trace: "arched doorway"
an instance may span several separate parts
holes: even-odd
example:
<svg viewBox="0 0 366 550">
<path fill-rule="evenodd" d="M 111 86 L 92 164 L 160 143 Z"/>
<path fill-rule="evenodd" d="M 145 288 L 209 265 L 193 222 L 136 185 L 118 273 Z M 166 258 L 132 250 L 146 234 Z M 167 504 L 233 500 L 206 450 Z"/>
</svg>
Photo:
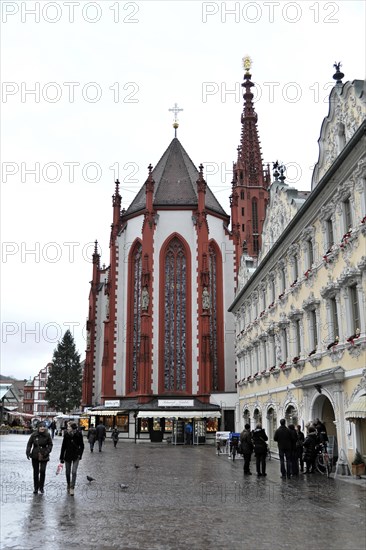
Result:
<svg viewBox="0 0 366 550">
<path fill-rule="evenodd" d="M 269 407 L 267 411 L 267 416 L 266 414 L 267 422 L 267 433 L 269 441 L 268 440 L 269 447 L 275 449 L 276 445 L 273 439 L 275 431 L 276 431 L 277 427 L 277 415 L 275 410 L 273 407 Z"/>
<path fill-rule="evenodd" d="M 329 398 L 325 394 L 320 394 L 314 401 L 311 413 L 311 421 L 314 422 L 318 418 L 322 421 L 326 428 L 327 433 L 328 437 L 328 451 L 332 454 L 334 458 L 338 457 L 337 432 L 335 421 L 335 415 L 334 411 L 333 406 Z"/>
<path fill-rule="evenodd" d="M 243 413 L 244 425 L 245 427 L 245 424 L 249 424 L 250 426 L 250 411 L 248 409 L 244 409 Z"/>
<path fill-rule="evenodd" d="M 298 423 L 298 413 L 297 408 L 293 405 L 288 405 L 285 412 L 286 425 L 293 424 L 296 426 Z"/>
<path fill-rule="evenodd" d="M 262 415 L 259 409 L 257 408 L 255 408 L 253 414 L 254 428 L 258 423 L 261 424 L 262 422 Z"/>
</svg>

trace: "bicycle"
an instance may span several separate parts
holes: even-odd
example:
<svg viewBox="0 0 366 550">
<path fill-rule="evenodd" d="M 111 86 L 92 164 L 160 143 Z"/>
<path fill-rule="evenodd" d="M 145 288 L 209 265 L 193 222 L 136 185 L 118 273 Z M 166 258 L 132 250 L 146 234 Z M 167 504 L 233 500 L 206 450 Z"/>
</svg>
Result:
<svg viewBox="0 0 366 550">
<path fill-rule="evenodd" d="M 332 461 L 325 444 L 320 444 L 318 447 L 317 454 L 315 462 L 315 468 L 320 474 L 325 475 L 325 473 L 329 479 L 332 469 Z"/>
</svg>

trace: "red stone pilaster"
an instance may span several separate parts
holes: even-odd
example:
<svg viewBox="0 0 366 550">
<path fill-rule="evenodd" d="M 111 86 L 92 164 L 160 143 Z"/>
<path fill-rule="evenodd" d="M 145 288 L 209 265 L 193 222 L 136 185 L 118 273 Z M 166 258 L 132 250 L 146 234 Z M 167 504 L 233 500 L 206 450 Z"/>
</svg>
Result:
<svg viewBox="0 0 366 550">
<path fill-rule="evenodd" d="M 209 271 L 208 266 L 209 244 L 209 230 L 206 216 L 205 203 L 205 197 L 207 185 L 203 177 L 203 165 L 199 166 L 199 178 L 197 181 L 198 207 L 195 214 L 196 222 L 198 261 L 198 278 L 197 282 L 198 296 L 198 345 L 199 349 L 198 358 L 198 367 L 199 395 L 202 400 L 209 401 L 209 396 L 211 392 L 211 385 L 212 370 L 210 352 L 210 305 L 211 297 L 209 291 Z"/>
<path fill-rule="evenodd" d="M 94 374 L 96 365 L 95 364 L 96 338 L 96 304 L 98 288 L 100 281 L 100 256 L 97 250 L 97 241 L 95 241 L 95 247 L 92 260 L 93 262 L 93 272 L 90 291 L 89 294 L 89 310 L 86 328 L 87 333 L 86 352 L 86 358 L 83 376 L 82 391 L 82 406 L 88 406 L 92 405 L 93 387 Z"/>
<path fill-rule="evenodd" d="M 146 200 L 146 205 L 142 232 L 142 272 L 141 287 L 142 291 L 141 302 L 141 338 L 139 358 L 138 379 L 138 383 L 139 403 L 151 401 L 152 389 L 152 327 L 152 295 L 153 245 L 155 226 L 155 213 L 153 205 L 154 181 L 152 177 L 152 165 L 148 165 L 149 174 L 145 184 Z"/>
<path fill-rule="evenodd" d="M 110 265 L 107 286 L 105 290 L 109 304 L 109 314 L 104 322 L 104 337 L 102 367 L 102 397 L 111 397 L 115 395 L 115 391 L 113 388 L 115 354 L 115 338 L 116 316 L 116 301 L 117 287 L 118 265 L 118 256 L 117 237 L 120 227 L 121 203 L 121 196 L 119 193 L 119 180 L 115 181 L 115 193 L 112 197 L 113 215 L 113 222 L 111 226 L 110 243 Z"/>
</svg>

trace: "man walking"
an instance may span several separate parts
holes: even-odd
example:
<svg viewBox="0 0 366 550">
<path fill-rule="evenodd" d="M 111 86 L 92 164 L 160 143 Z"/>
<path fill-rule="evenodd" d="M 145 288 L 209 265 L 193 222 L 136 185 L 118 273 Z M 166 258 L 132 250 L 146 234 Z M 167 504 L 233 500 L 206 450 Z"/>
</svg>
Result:
<svg viewBox="0 0 366 550">
<path fill-rule="evenodd" d="M 252 475 L 250 468 L 251 456 L 253 452 L 253 446 L 251 434 L 250 429 L 250 425 L 245 423 L 244 429 L 240 435 L 240 439 L 241 447 L 244 459 L 244 475 Z"/>
<path fill-rule="evenodd" d="M 97 441 L 98 439 L 99 452 L 101 452 L 103 443 L 106 437 L 106 429 L 101 420 L 96 429 Z"/>
<path fill-rule="evenodd" d="M 292 472 L 291 467 L 291 457 L 292 439 L 291 434 L 289 430 L 286 426 L 286 422 L 285 419 L 280 419 L 280 427 L 275 431 L 274 438 L 278 445 L 280 461 L 281 477 L 284 478 L 290 478 Z M 286 466 L 285 463 L 285 458 L 286 460 Z"/>
</svg>

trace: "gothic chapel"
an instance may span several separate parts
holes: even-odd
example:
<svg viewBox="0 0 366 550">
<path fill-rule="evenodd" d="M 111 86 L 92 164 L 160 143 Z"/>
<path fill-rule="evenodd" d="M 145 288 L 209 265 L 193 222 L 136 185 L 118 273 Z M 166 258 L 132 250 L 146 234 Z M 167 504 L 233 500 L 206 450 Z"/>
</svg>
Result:
<svg viewBox="0 0 366 550">
<path fill-rule="evenodd" d="M 205 181 L 202 165 L 197 168 L 178 139 L 174 137 L 155 167 L 149 166 L 146 181 L 128 208 L 121 210 L 121 197 L 117 179 L 112 204 L 113 218 L 110 237 L 110 262 L 108 267 L 101 267 L 96 243 L 94 254 L 87 326 L 87 346 L 83 385 L 83 406 L 91 408 L 92 421 L 102 420 L 110 427 L 117 425 L 129 437 L 172 438 L 179 443 L 179 428 L 189 421 L 193 427 L 193 442 L 204 442 L 207 433 L 222 429 L 234 430 L 235 380 L 234 316 L 227 311 L 234 298 L 241 253 L 244 242 L 250 256 L 257 257 L 261 246 L 260 238 L 268 199 L 269 173 L 263 167 L 257 128 L 257 116 L 254 110 L 249 58 L 244 58 L 244 67 L 242 129 L 237 161 L 234 165 L 230 200 L 231 218 L 223 209 Z"/>
</svg>

